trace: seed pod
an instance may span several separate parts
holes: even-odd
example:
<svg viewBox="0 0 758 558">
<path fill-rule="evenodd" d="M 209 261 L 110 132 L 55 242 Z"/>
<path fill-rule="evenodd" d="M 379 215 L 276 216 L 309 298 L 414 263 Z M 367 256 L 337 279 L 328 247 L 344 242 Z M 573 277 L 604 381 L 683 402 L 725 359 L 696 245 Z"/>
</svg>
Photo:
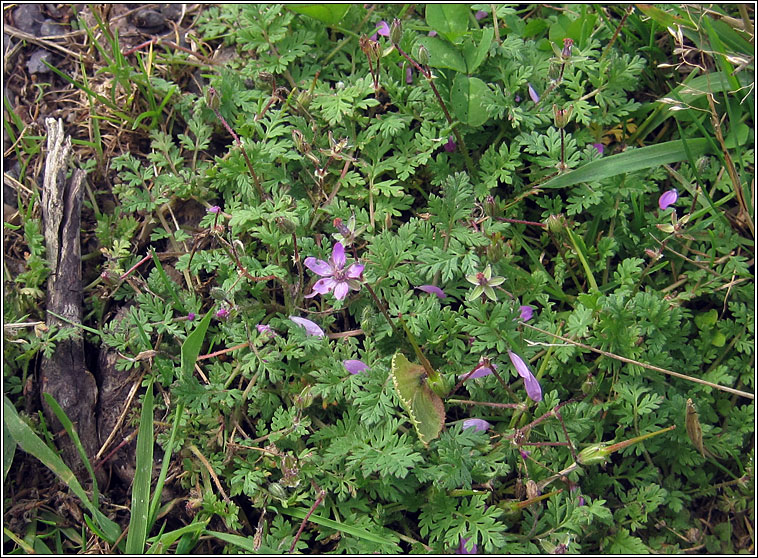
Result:
<svg viewBox="0 0 758 558">
<path fill-rule="evenodd" d="M 397 18 L 395 18 L 392 23 L 390 30 L 390 39 L 393 44 L 397 44 L 401 41 L 402 37 L 402 25 L 401 21 Z"/>
<path fill-rule="evenodd" d="M 685 424 L 687 433 L 694 446 L 696 447 L 703 457 L 705 457 L 705 450 L 702 437 L 702 431 L 697 411 L 692 400 L 688 398 L 686 404 L 686 413 Z"/>
</svg>

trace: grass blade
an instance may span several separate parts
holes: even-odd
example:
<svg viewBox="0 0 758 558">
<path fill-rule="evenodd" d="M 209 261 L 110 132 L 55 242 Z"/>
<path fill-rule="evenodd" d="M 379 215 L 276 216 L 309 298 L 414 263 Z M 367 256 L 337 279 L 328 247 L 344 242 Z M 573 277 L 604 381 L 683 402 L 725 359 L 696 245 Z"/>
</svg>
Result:
<svg viewBox="0 0 758 558">
<path fill-rule="evenodd" d="M 60 478 L 63 483 L 70 488 L 88 510 L 92 513 L 101 529 L 105 539 L 111 543 L 115 542 L 121 532 L 119 525 L 109 519 L 95 507 L 88 497 L 86 492 L 70 469 L 63 461 L 21 418 L 13 405 L 8 398 L 4 395 L 3 413 L 4 421 L 11 435 L 22 449 L 35 457 Z"/>
<path fill-rule="evenodd" d="M 93 497 L 92 499 L 94 507 L 99 508 L 99 495 L 96 478 L 95 474 L 88 457 L 81 443 L 81 441 L 72 423 L 55 399 L 48 393 L 43 393 L 44 398 L 58 419 L 61 423 L 78 452 L 93 482 Z"/>
<path fill-rule="evenodd" d="M 629 149 L 622 153 L 595 160 L 575 170 L 556 176 L 539 186 L 540 189 L 561 188 L 585 182 L 594 182 L 618 175 L 681 161 L 688 159 L 687 150 L 680 139 L 642 148 Z M 687 147 L 692 155 L 696 158 L 706 153 L 708 146 L 707 140 L 703 138 L 687 140 Z"/>
<path fill-rule="evenodd" d="M 358 538 L 379 544 L 386 544 L 391 541 L 389 535 L 392 531 L 385 529 L 381 535 L 370 532 L 364 529 L 322 517 L 312 513 L 307 520 L 318 525 L 336 530 Z M 300 519 L 304 519 L 309 511 L 301 508 L 287 508 L 279 510 L 280 512 L 294 517 Z"/>
<path fill-rule="evenodd" d="M 137 440 L 136 471 L 132 491 L 131 513 L 126 545 L 126 554 L 142 554 L 144 551 L 148 527 L 150 490 L 152 473 L 154 442 L 153 421 L 154 414 L 153 405 L 153 384 L 152 379 L 148 385 L 143 402 L 142 410 L 140 418 L 140 426 Z"/>
</svg>

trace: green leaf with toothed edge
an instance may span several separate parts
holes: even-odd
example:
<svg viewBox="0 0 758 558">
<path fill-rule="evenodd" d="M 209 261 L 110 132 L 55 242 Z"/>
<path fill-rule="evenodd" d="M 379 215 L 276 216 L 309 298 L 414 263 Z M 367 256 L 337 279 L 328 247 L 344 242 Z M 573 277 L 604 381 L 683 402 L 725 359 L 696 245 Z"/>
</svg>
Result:
<svg viewBox="0 0 758 558">
<path fill-rule="evenodd" d="M 403 354 L 398 352 L 393 356 L 391 370 L 392 379 L 397 393 L 416 430 L 420 440 L 426 445 L 432 440 L 437 438 L 444 424 L 445 416 L 444 406 L 440 397 L 432 391 L 427 381 L 427 375 L 423 366 L 409 362 Z"/>
</svg>

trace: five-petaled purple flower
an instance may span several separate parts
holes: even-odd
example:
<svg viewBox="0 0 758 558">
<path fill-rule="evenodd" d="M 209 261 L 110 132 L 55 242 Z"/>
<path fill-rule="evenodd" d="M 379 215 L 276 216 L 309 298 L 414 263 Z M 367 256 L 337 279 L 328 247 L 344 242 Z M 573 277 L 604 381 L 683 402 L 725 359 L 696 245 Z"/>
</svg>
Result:
<svg viewBox="0 0 758 558">
<path fill-rule="evenodd" d="M 190 312 L 187 316 L 187 320 L 190 321 L 194 321 L 195 317 L 196 317 L 195 313 Z"/>
<path fill-rule="evenodd" d="M 520 356 L 508 349 L 508 354 L 518 374 L 523 378 L 527 394 L 533 401 L 538 402 L 542 400 L 542 392 L 541 387 L 538 381 L 532 373 L 527 365 Z"/>
<path fill-rule="evenodd" d="M 473 428 L 477 431 L 486 431 L 491 425 L 490 423 L 482 419 L 475 418 L 471 418 L 463 421 L 463 429 Z"/>
<path fill-rule="evenodd" d="M 602 155 L 603 155 L 604 151 L 604 144 L 602 143 L 592 143 L 593 147 L 595 147 L 599 154 Z"/>
<path fill-rule="evenodd" d="M 365 265 L 354 263 L 345 269 L 346 258 L 343 245 L 338 241 L 334 246 L 332 255 L 328 262 L 311 257 L 306 258 L 304 263 L 310 270 L 323 278 L 317 281 L 313 286 L 313 291 L 305 298 L 311 298 L 318 294 L 325 294 L 334 290 L 334 296 L 339 300 L 344 299 L 350 289 L 359 290 L 361 285 L 359 280 Z"/>
<path fill-rule="evenodd" d="M 663 193 L 659 198 L 658 204 L 660 209 L 663 210 L 667 209 L 668 207 L 676 202 L 678 198 L 678 193 L 676 189 L 672 189 Z"/>
<path fill-rule="evenodd" d="M 217 214 L 219 214 L 221 210 L 221 209 L 219 206 L 216 205 L 209 207 L 207 210 L 208 213 Z"/>
<path fill-rule="evenodd" d="M 218 319 L 225 320 L 229 317 L 230 313 L 229 309 L 224 308 L 220 308 L 215 314 Z"/>
</svg>

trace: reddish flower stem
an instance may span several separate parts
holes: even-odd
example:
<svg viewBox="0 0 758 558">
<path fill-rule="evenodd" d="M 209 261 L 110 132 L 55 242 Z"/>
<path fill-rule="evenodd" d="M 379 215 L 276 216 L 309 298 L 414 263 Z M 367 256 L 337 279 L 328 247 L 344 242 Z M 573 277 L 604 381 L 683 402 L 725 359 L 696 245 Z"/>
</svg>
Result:
<svg viewBox="0 0 758 558">
<path fill-rule="evenodd" d="M 293 552 L 305 526 L 305 525 L 309 518 L 318 506 L 320 505 L 324 498 L 326 493 L 324 490 L 321 490 L 316 500 L 307 513 L 302 522 L 294 538 L 290 548 L 288 552 L 291 553 Z"/>
</svg>

